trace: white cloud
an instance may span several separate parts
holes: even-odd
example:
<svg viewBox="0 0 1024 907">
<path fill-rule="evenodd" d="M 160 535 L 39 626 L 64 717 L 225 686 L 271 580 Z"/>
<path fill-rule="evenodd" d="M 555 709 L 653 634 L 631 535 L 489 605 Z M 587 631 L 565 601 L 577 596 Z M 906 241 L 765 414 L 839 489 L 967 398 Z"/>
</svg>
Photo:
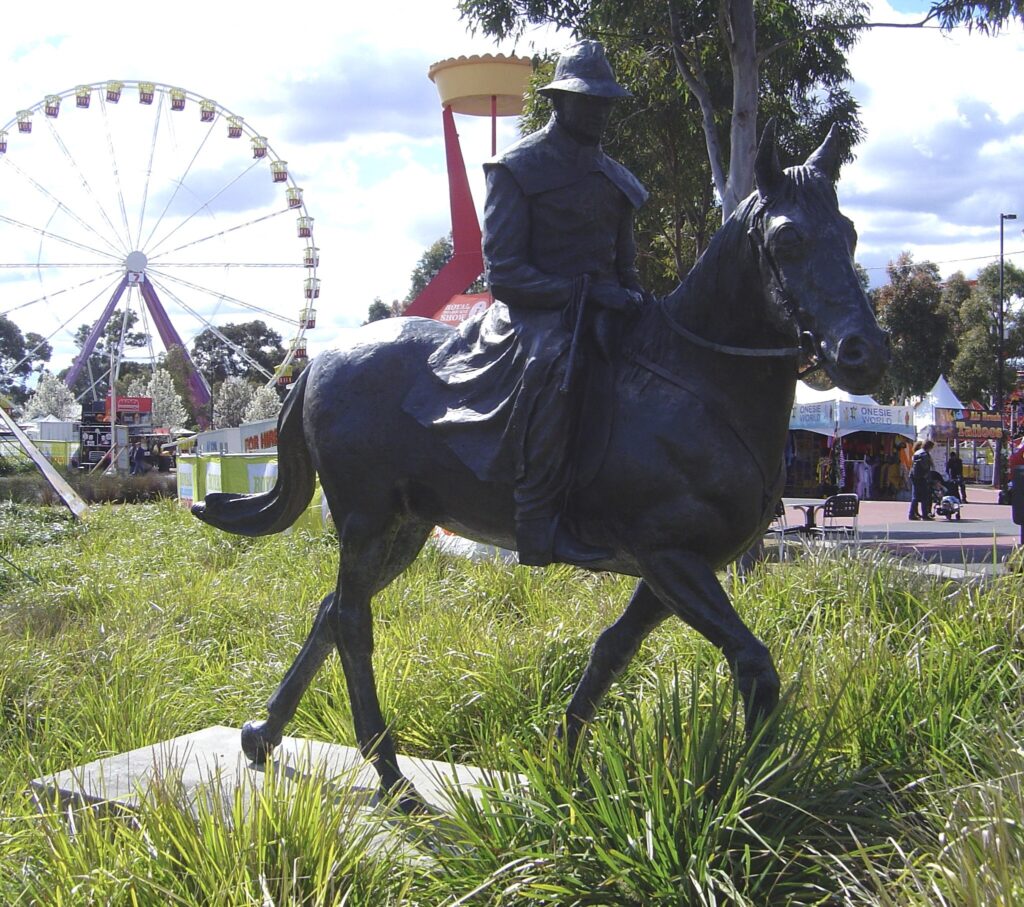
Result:
<svg viewBox="0 0 1024 907">
<path fill-rule="evenodd" d="M 291 11 L 271 2 L 213 4 L 182 0 L 172 6 L 98 7 L 58 0 L 47 4 L 44 16 L 29 5 L 8 5 L 0 38 L 0 125 L 50 92 L 111 78 L 150 79 L 212 97 L 266 137 L 304 191 L 321 256 L 318 328 L 308 339 L 313 353 L 329 343 L 336 332 L 361 321 L 374 296 L 388 301 L 406 295 L 410 272 L 426 246 L 449 228 L 449 208 L 440 104 L 426 73 L 431 62 L 461 54 L 557 47 L 569 40 L 538 32 L 516 49 L 468 35 L 452 0 L 418 0 L 344 7 L 313 0 Z M 1024 212 L 1018 161 L 1024 144 L 1024 100 L 1016 77 L 1024 49 L 1023 30 L 1015 26 L 996 39 L 976 34 L 880 29 L 866 34 L 850 57 L 867 134 L 839 187 L 841 201 L 861 232 L 860 258 L 883 281 L 885 263 L 906 248 L 939 262 L 942 271 L 974 270 L 997 255 L 1000 211 Z M 483 195 L 481 164 L 490 154 L 489 122 L 460 116 L 457 122 L 470 181 L 479 208 Z M 19 204 L 45 223 L 54 205 L 41 202 L 39 192 L 0 167 L 0 214 L 14 218 Z M 276 243 L 266 230 L 235 254 L 275 261 L 298 242 L 286 218 Z M 275 282 L 280 275 L 268 270 L 250 295 L 268 309 L 294 314 L 295 302 Z M 76 314 L 68 293 L 52 296 L 43 326 L 24 310 L 12 314 L 25 330 L 39 330 Z M 29 232 L 0 253 L 0 264 L 35 259 L 40 235 Z M 39 285 L 0 267 L 0 312 L 18 284 Z M 241 207 L 245 197 L 239 185 L 216 218 L 218 224 L 232 224 L 229 209 Z M 878 1 L 874 20 L 914 21 Z M 73 171 L 54 174 L 62 193 L 74 198 Z M 500 120 L 499 148 L 514 139 L 514 121 Z M 1024 245 L 1015 227 L 1007 232 L 1007 253 L 1017 255 Z M 207 174 L 242 164 L 235 158 L 208 162 Z M 66 339 L 58 346 L 57 366 L 66 363 L 72 347 Z M 224 286 L 240 286 L 238 273 L 227 272 Z M 167 181 L 153 191 L 162 200 L 172 191 Z"/>
<path fill-rule="evenodd" d="M 844 209 L 857 223 L 861 238 L 858 258 L 871 270 L 873 282 L 885 282 L 884 266 L 906 248 L 918 258 L 936 261 L 945 276 L 959 269 L 969 274 L 998 256 L 999 213 L 1024 211 L 1019 155 L 1024 144 L 1024 99 L 1015 77 L 1024 56 L 1024 29 L 1015 24 L 996 38 L 959 30 L 948 36 L 936 30 L 877 29 L 866 34 L 851 54 L 850 63 L 868 137 L 855 151 L 858 160 L 844 169 L 839 190 Z M 879 0 L 871 13 L 874 21 L 915 23 L 921 14 L 901 15 Z M 1007 232 L 1008 255 L 1024 255 L 1020 231 Z"/>
<path fill-rule="evenodd" d="M 270 2 L 215 4 L 186 0 L 170 5 L 98 7 L 57 0 L 41 11 L 28 5 L 9 5 L 0 37 L 0 126 L 50 93 L 113 78 L 176 85 L 213 99 L 267 138 L 303 190 L 321 255 L 318 329 L 308 337 L 311 353 L 324 346 L 339 328 L 360 323 L 375 295 L 388 300 L 406 295 L 411 270 L 427 245 L 450 228 L 440 102 L 426 72 L 432 62 L 460 54 L 513 51 L 467 33 L 452 0 L 417 0 L 346 7 L 315 0 L 292 10 Z M 89 220 L 100 215 L 81 197 L 79 171 L 103 175 L 91 177 L 113 223 L 120 224 L 102 118 L 93 115 L 91 144 L 76 136 L 66 142 L 75 167 L 51 148 L 47 158 L 30 151 L 26 142 L 0 166 L 0 214 L 82 240 L 82 231 L 55 200 Z M 110 293 L 109 280 L 74 288 L 69 277 L 47 283 L 37 268 L 23 273 L 0 267 L 0 312 L 36 298 L 47 301 L 10 312 L 21 327 L 48 335 L 66 321 L 54 340 L 54 367 L 65 365 L 73 352 L 70 331 L 97 316 Z M 281 282 L 281 272 L 232 269 L 208 278 L 211 291 L 191 297 L 191 307 L 211 318 L 245 320 L 250 316 L 223 297 L 259 300 L 259 306 L 295 317 L 294 287 Z M 301 251 L 291 215 L 251 229 L 217 241 L 218 250 L 239 260 L 277 261 Z M 204 157 L 175 197 L 169 214 L 211 198 L 222 175 L 249 166 L 244 145 L 229 150 L 218 132 L 220 156 Z M 173 145 L 166 130 L 159 135 L 156 171 L 147 210 L 164 206 L 194 151 L 181 125 Z M 55 246 L 73 254 L 69 261 L 84 264 L 90 253 L 7 223 L 0 264 L 56 259 Z M 208 232 L 238 224 L 231 211 L 245 209 L 250 198 L 267 207 L 269 183 L 237 184 L 208 204 L 217 228 L 197 223 Z M 489 123 L 460 117 L 458 125 L 472 187 L 478 202 L 482 199 L 481 163 L 490 153 Z M 147 126 L 128 137 L 113 135 L 122 174 L 145 170 L 146 162 L 126 164 L 127 146 L 144 159 L 151 145 Z M 168 298 L 164 301 L 185 338 L 203 327 Z M 62 133 L 77 112 L 67 100 L 58 121 Z M 499 145 L 514 138 L 514 123 L 502 120 Z M 37 115 L 33 140 L 46 137 L 46 123 Z M 53 186 L 48 197 L 30 182 Z M 102 259 L 119 260 L 120 248 Z M 517 50 L 531 53 L 529 39 Z M 129 116 L 123 101 L 117 116 Z"/>
</svg>

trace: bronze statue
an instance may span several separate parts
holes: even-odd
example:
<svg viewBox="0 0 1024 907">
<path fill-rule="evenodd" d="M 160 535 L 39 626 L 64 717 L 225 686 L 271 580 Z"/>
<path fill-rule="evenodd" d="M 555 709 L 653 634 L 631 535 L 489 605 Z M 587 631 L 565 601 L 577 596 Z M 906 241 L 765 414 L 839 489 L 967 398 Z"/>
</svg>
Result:
<svg viewBox="0 0 1024 907">
<path fill-rule="evenodd" d="M 576 394 L 569 393 L 579 357 L 569 353 L 592 330 L 607 353 L 623 315 L 642 303 L 633 232 L 633 211 L 646 200 L 647 192 L 628 170 L 605 155 L 600 145 L 615 99 L 630 96 L 615 80 L 600 43 L 584 40 L 560 56 L 553 81 L 540 90 L 551 102 L 555 111 L 546 127 L 522 139 L 485 167 L 487 190 L 484 218 L 484 254 L 493 297 L 507 305 L 511 326 L 526 358 L 512 420 L 517 450 L 515 468 L 516 546 L 521 564 L 542 566 L 554 560 L 586 565 L 607 558 L 611 552 L 574 539 L 561 516 L 573 473 L 568 448 L 575 424 Z"/>
<path fill-rule="evenodd" d="M 632 200 L 616 177 L 604 191 L 620 210 L 614 248 L 589 258 L 590 245 L 610 242 L 606 222 L 565 239 L 579 257 L 577 269 L 547 249 L 532 250 L 525 266 L 556 262 L 538 284 L 551 286 L 551 317 L 561 317 L 593 268 L 595 294 L 588 301 L 634 311 L 609 359 L 593 355 L 582 377 L 583 418 L 561 521 L 589 550 L 607 552 L 592 566 L 640 578 L 622 617 L 600 635 L 566 713 L 564 734 L 571 750 L 602 698 L 650 632 L 671 614 L 681 617 L 723 651 L 744 701 L 748 730 L 777 705 L 780 684 L 769 653 L 737 615 L 715 574 L 762 536 L 783 487 L 783 454 L 797 375 L 804 360 L 816 360 L 838 386 L 857 394 L 872 390 L 888 364 L 888 338 L 878 327 L 853 266 L 855 230 L 839 210 L 834 187 L 840 160 L 834 131 L 803 165 L 781 170 L 771 126 L 760 142 L 755 170 L 757 190 L 740 205 L 683 282 L 664 299 L 637 308 L 626 232 Z M 280 532 L 294 522 L 310 502 L 317 472 L 338 530 L 341 555 L 337 589 L 324 598 L 307 641 L 269 702 L 267 719 L 245 724 L 241 743 L 248 757 L 261 762 L 279 741 L 310 681 L 335 646 L 343 663 L 359 745 L 389 791 L 407 789 L 377 695 L 372 666 L 372 597 L 411 564 L 436 524 L 485 543 L 512 548 L 517 540 L 520 393 L 533 393 L 523 375 L 548 333 L 519 342 L 526 281 L 510 279 L 501 235 L 488 239 L 492 281 L 500 301 L 456 331 L 435 321 L 407 317 L 384 320 L 362 327 L 348 347 L 319 355 L 292 388 L 279 417 L 278 480 L 271 492 L 253 495 L 212 494 L 192 509 L 198 518 L 227 531 L 254 536 Z M 555 376 L 565 371 L 567 324 L 554 338 L 553 376 L 541 375 L 541 394 L 552 395 Z M 500 160 L 489 169 L 492 185 L 515 177 Z M 404 803 L 418 802 L 410 789 Z"/>
</svg>

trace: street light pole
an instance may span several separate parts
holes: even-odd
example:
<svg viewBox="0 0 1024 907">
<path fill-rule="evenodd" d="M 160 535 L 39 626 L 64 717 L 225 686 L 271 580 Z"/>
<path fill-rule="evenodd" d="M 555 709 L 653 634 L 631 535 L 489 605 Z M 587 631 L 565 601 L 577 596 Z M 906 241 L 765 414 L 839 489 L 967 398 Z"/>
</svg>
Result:
<svg viewBox="0 0 1024 907">
<path fill-rule="evenodd" d="M 999 293 L 998 306 L 997 365 L 996 400 L 996 409 L 1000 419 L 1000 426 L 1001 430 L 996 442 L 992 486 L 997 487 L 1002 487 L 1002 456 L 1003 448 L 1002 425 L 1003 408 L 1004 334 L 1004 225 L 1006 220 L 1015 220 L 1018 216 L 1014 213 L 1000 213 Z"/>
</svg>

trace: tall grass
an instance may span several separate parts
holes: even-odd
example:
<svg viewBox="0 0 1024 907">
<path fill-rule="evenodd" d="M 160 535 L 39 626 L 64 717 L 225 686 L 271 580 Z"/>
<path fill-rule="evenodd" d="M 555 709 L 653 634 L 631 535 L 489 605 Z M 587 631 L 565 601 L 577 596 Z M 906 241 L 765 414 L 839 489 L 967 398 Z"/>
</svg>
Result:
<svg viewBox="0 0 1024 907">
<path fill-rule="evenodd" d="M 169 777 L 131 820 L 35 805 L 25 791 L 31 778 L 219 723 L 235 725 L 257 716 L 306 635 L 317 602 L 334 584 L 338 557 L 332 537 L 299 534 L 250 541 L 219 534 L 168 503 L 99 507 L 82 527 L 55 509 L 0 504 L 0 903 L 21 904 L 876 904 L 1009 905 L 1024 901 L 1024 752 L 1021 748 L 1023 585 L 1014 574 L 980 590 L 932 579 L 887 556 L 821 556 L 761 568 L 731 586 L 737 608 L 774 654 L 787 693 L 755 750 L 748 748 L 729 670 L 716 651 L 679 621 L 654 633 L 599 714 L 576 762 L 569 764 L 553 734 L 598 631 L 619 616 L 631 589 L 630 580 L 560 568 L 542 571 L 452 560 L 430 551 L 375 601 L 375 663 L 382 700 L 403 753 L 483 765 L 496 774 L 481 800 L 455 793 L 454 813 L 442 821 L 400 820 L 383 808 L 369 818 L 322 780 L 212 798 L 194 814 Z M 310 688 L 288 733 L 353 744 L 345 678 L 332 658 Z"/>
</svg>

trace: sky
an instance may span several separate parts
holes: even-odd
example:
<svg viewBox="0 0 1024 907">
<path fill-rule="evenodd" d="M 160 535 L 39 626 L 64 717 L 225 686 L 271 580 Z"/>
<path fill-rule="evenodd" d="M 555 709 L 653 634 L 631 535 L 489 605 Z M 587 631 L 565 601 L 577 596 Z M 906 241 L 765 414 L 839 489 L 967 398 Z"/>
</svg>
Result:
<svg viewBox="0 0 1024 907">
<path fill-rule="evenodd" d="M 359 324 L 376 296 L 387 302 L 407 295 L 411 271 L 427 246 L 450 229 L 440 102 L 426 71 L 433 62 L 462 54 L 559 49 L 570 39 L 547 30 L 530 31 L 516 46 L 470 35 L 450 0 L 419 0 L 345 5 L 308 0 L 296 14 L 268 2 L 149 4 L 126 9 L 55 1 L 41 14 L 31 5 L 8 5 L 0 38 L 0 126 L 50 93 L 110 79 L 148 80 L 189 90 L 189 107 L 170 129 L 135 124 L 142 113 L 133 97 L 115 111 L 125 122 L 107 126 L 94 108 L 85 114 L 66 102 L 55 125 L 66 131 L 63 145 L 39 154 L 12 133 L 8 161 L 0 163 L 0 214 L 8 234 L 0 233 L 0 306 L 20 327 L 52 337 L 55 370 L 71 361 L 73 328 L 97 315 L 107 297 L 102 279 L 79 288 L 119 252 L 90 263 L 95 244 L 61 249 L 78 270 L 59 274 L 60 286 L 8 265 L 61 258 L 38 230 L 57 233 L 75 210 L 88 212 L 82 188 L 117 199 L 107 149 L 116 144 L 117 178 L 130 185 L 133 170 L 152 172 L 144 184 L 148 210 L 193 219 L 175 237 L 221 235 L 194 256 L 224 263 L 195 300 L 180 277 L 163 300 L 185 341 L 205 326 L 191 312 L 219 323 L 265 317 L 286 337 L 301 305 L 302 269 L 242 267 L 260 263 L 295 263 L 302 250 L 291 214 L 249 224 L 237 214 L 249 205 L 280 211 L 280 191 L 260 169 L 257 183 L 244 143 L 229 144 L 219 131 L 198 154 L 187 131 L 198 123 L 193 97 L 211 98 L 268 140 L 276 157 L 284 160 L 314 222 L 321 284 L 316 329 L 307 335 L 310 354 L 333 345 L 346 330 Z M 999 213 L 1019 213 L 1022 220 L 1006 222 L 1005 254 L 1024 267 L 1024 195 L 1020 164 L 1024 147 L 1024 96 L 1016 76 L 1024 56 L 1024 32 L 1015 26 L 998 37 L 882 28 L 866 34 L 849 58 L 867 136 L 839 180 L 839 200 L 861 234 L 858 257 L 876 284 L 885 283 L 885 264 L 903 250 L 937 262 L 944 276 L 961 269 L 969 275 L 999 255 Z M 458 129 L 477 206 L 483 199 L 481 163 L 490 156 L 489 121 L 459 116 Z M 874 21 L 907 22 L 919 20 L 918 0 L 897 0 L 903 12 L 876 0 Z M 134 213 L 125 216 L 125 249 L 141 248 L 148 226 L 134 237 Z M 516 139 L 515 120 L 499 120 L 498 148 Z M 116 199 L 94 205 L 117 225 Z M 35 139 L 48 134 L 37 116 Z"/>
</svg>

